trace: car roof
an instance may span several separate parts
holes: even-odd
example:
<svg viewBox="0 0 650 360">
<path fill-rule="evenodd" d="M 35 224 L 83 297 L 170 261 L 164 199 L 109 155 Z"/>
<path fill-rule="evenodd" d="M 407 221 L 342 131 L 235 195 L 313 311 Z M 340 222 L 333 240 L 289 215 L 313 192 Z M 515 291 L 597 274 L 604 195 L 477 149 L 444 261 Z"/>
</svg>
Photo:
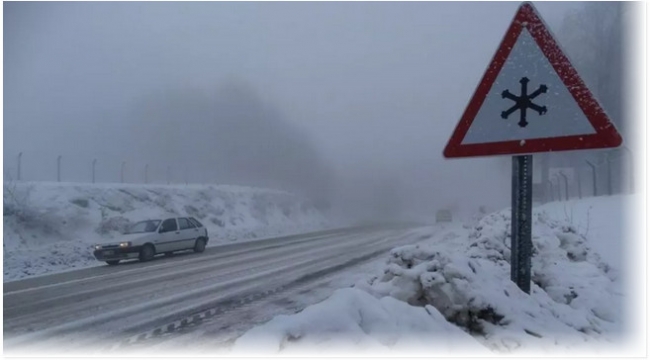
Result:
<svg viewBox="0 0 650 360">
<path fill-rule="evenodd" d="M 182 218 L 189 218 L 193 216 L 187 215 L 167 215 L 159 218 L 160 219 L 165 220 L 171 218 L 177 218 L 175 219 Z"/>
</svg>

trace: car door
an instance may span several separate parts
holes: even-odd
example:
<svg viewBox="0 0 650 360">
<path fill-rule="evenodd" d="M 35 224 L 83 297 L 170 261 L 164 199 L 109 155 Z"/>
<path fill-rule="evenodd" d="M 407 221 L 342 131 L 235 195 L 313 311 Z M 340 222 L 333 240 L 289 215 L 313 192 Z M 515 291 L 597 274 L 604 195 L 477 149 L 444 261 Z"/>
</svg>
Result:
<svg viewBox="0 0 650 360">
<path fill-rule="evenodd" d="M 197 237 L 201 237 L 202 236 L 207 238 L 208 234 L 207 233 L 207 229 L 196 219 L 192 217 L 189 217 L 190 222 L 195 225 L 196 229 L 197 234 L 198 233 Z"/>
<path fill-rule="evenodd" d="M 164 220 L 161 226 L 158 240 L 156 242 L 156 246 L 157 252 L 166 252 L 175 251 L 179 247 L 180 233 L 177 223 L 176 218 L 169 218 Z"/>
<path fill-rule="evenodd" d="M 181 232 L 182 240 L 182 247 L 185 249 L 193 249 L 195 245 L 195 241 L 198 236 L 198 229 L 186 218 L 178 218 L 179 227 Z"/>
</svg>

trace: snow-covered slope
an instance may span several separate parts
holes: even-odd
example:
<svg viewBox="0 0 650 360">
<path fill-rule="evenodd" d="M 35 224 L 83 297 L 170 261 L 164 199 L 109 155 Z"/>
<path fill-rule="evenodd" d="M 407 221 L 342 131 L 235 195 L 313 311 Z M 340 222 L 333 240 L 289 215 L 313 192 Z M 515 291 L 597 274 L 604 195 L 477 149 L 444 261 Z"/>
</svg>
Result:
<svg viewBox="0 0 650 360">
<path fill-rule="evenodd" d="M 474 224 L 449 224 L 444 231 L 421 243 L 393 249 L 382 272 L 356 284 L 353 289 L 339 290 L 328 299 L 297 314 L 278 317 L 251 330 L 238 339 L 233 348 L 234 352 L 250 353 L 251 344 L 257 340 L 257 348 L 268 353 L 319 353 L 331 348 L 345 351 L 414 353 L 432 356 L 451 353 L 460 355 L 493 354 L 578 354 L 611 353 L 614 344 L 620 345 L 630 327 L 623 310 L 626 293 L 622 285 L 620 263 L 610 261 L 611 248 L 622 243 L 620 211 L 626 197 L 609 197 L 543 205 L 534 209 L 533 241 L 534 253 L 532 261 L 533 282 L 530 296 L 510 281 L 510 210 L 488 214 Z M 434 230 L 423 228 L 424 233 L 434 234 Z M 601 250 L 610 252 L 603 257 Z"/>
<path fill-rule="evenodd" d="M 549 214 L 552 218 L 564 221 L 572 225 L 576 232 L 586 237 L 593 248 L 611 265 L 619 269 L 622 264 L 622 257 L 630 248 L 629 229 L 630 225 L 630 208 L 629 203 L 633 199 L 629 196 L 618 196 L 593 197 L 565 202 L 553 202 L 539 206 L 538 210 Z"/>
<path fill-rule="evenodd" d="M 3 219 L 4 281 L 15 280 L 26 276 L 101 264 L 92 257 L 92 244 L 116 238 L 130 222 L 173 214 L 191 215 L 197 218 L 207 227 L 210 235 L 210 246 L 222 243 L 255 239 L 277 235 L 323 229 L 328 226 L 326 218 L 306 200 L 285 192 L 247 187 L 196 185 L 185 186 L 105 184 L 45 183 L 14 183 L 4 183 Z"/>
</svg>

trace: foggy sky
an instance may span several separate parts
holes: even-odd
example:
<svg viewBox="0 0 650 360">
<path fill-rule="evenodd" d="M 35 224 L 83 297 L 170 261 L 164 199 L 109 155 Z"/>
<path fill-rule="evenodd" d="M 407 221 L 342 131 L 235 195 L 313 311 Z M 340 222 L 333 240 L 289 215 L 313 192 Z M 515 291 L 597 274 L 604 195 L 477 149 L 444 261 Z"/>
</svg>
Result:
<svg viewBox="0 0 650 360">
<path fill-rule="evenodd" d="M 380 194 L 396 191 L 401 211 L 419 213 L 447 206 L 508 206 L 510 182 L 509 157 L 462 160 L 444 160 L 441 152 L 517 9 L 518 2 L 402 3 L 193 3 L 149 2 L 31 3 L 3 3 L 4 35 L 4 170 L 15 173 L 17 153 L 23 152 L 22 179 L 55 181 L 57 155 L 63 155 L 64 181 L 89 181 L 91 159 L 98 158 L 97 181 L 118 182 L 121 161 L 127 161 L 126 181 L 141 182 L 144 163 L 151 163 L 151 178 L 163 183 L 167 154 L 157 156 L 143 152 L 142 133 L 160 134 L 160 118 L 141 117 L 142 104 L 164 92 L 213 94 L 232 81 L 243 83 L 295 130 L 286 130 L 310 145 L 334 180 L 332 201 L 348 212 L 371 212 Z M 204 165 L 215 155 L 176 144 L 173 158 L 191 158 L 190 182 L 206 180 Z M 556 32 L 566 11 L 577 7 L 576 3 L 544 2 L 534 4 L 552 29 Z M 184 123 L 198 134 L 212 130 L 209 124 L 178 120 L 173 126 L 184 132 Z M 176 168 L 173 178 L 182 182 L 184 169 Z M 162 142 L 175 140 L 167 132 Z"/>
</svg>

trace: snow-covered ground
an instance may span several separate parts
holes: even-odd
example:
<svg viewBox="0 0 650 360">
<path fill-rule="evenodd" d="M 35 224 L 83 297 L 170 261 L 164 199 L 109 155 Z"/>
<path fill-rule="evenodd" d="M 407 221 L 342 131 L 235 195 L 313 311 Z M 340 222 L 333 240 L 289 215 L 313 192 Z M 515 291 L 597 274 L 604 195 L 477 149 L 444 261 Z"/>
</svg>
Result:
<svg viewBox="0 0 650 360">
<path fill-rule="evenodd" d="M 173 214 L 194 216 L 206 226 L 210 235 L 210 246 L 237 241 L 247 241 L 274 236 L 320 230 L 329 226 L 327 218 L 306 200 L 282 191 L 233 186 L 193 185 L 186 186 L 174 185 L 47 183 L 6 182 L 4 186 L 3 211 L 3 266 L 5 282 L 25 277 L 86 267 L 102 265 L 92 255 L 92 244 L 119 238 L 121 232 L 130 222 Z"/>
<path fill-rule="evenodd" d="M 353 287 L 336 290 L 330 297 L 295 314 L 277 316 L 270 321 L 248 331 L 236 341 L 232 349 L 234 354 L 263 355 L 328 354 L 337 353 L 443 355 L 537 355 L 542 354 L 565 355 L 612 355 L 624 347 L 631 330 L 631 313 L 624 310 L 630 293 L 623 284 L 625 273 L 622 247 L 631 242 L 625 238 L 623 208 L 630 196 L 612 196 L 546 204 L 534 208 L 532 275 L 533 282 L 530 296 L 521 291 L 510 280 L 510 209 L 488 214 L 473 224 L 451 223 L 441 232 L 439 228 L 421 228 L 422 235 L 432 234 L 430 240 L 393 249 L 382 270 L 357 282 Z"/>
</svg>

